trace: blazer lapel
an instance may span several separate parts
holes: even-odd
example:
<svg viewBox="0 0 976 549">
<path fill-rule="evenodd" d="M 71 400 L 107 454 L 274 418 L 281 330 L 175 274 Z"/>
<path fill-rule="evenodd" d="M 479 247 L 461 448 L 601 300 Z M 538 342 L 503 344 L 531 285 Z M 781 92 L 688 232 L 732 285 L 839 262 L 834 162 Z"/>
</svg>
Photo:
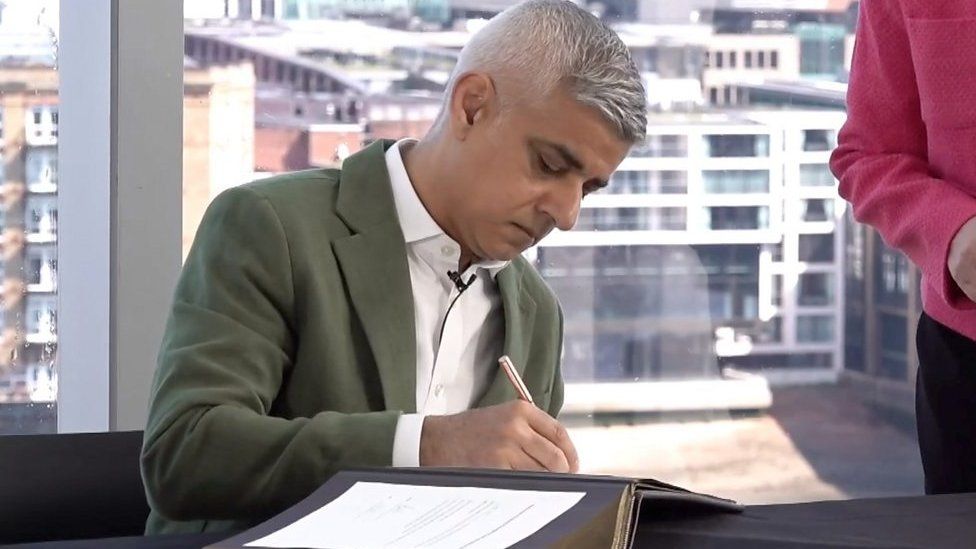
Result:
<svg viewBox="0 0 976 549">
<path fill-rule="evenodd" d="M 503 353 L 509 356 L 520 375 L 524 374 L 529 353 L 536 309 L 535 301 L 522 284 L 522 278 L 524 266 L 516 259 L 507 267 L 498 273 L 496 279 L 501 297 L 505 323 Z M 519 398 L 517 393 L 504 373 L 499 368 L 486 392 L 478 403 L 479 407 L 488 406 Z"/>
<path fill-rule="evenodd" d="M 349 226 L 353 234 L 333 242 L 333 248 L 348 288 L 353 307 L 361 322 L 376 362 L 386 408 L 411 413 L 416 411 L 415 389 L 416 381 L 416 344 L 413 298 L 404 240 L 395 207 L 384 155 L 392 141 L 379 141 L 344 161 L 336 206 L 338 214 Z"/>
</svg>

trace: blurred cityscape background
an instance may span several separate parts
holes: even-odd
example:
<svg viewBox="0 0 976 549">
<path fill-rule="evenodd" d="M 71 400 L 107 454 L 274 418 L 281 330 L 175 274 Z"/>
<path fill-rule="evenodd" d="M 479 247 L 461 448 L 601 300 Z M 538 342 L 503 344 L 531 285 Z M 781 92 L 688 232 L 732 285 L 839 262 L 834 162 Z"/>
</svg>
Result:
<svg viewBox="0 0 976 549">
<path fill-rule="evenodd" d="M 579 3 L 612 26 L 628 45 L 645 81 L 650 109 L 647 141 L 634 146 L 605 191 L 586 199 L 575 229 L 553 235 L 526 253 L 559 296 L 566 312 L 564 371 L 567 387 L 564 413 L 588 471 L 650 476 L 751 501 L 788 501 L 921 492 L 921 476 L 911 419 L 915 372 L 914 331 L 920 308 L 918 273 L 901 254 L 888 248 L 874 231 L 853 221 L 827 165 L 842 122 L 859 3 L 846 0 L 605 0 Z M 343 159 L 377 139 L 421 137 L 434 121 L 459 50 L 487 19 L 515 2 L 508 0 L 194 0 L 185 2 L 183 217 L 184 254 L 211 199 L 229 186 L 291 170 L 340 166 Z M 0 2 L 0 349 L 0 434 L 55 432 L 57 408 L 57 233 L 58 143 L 57 0 Z"/>
</svg>

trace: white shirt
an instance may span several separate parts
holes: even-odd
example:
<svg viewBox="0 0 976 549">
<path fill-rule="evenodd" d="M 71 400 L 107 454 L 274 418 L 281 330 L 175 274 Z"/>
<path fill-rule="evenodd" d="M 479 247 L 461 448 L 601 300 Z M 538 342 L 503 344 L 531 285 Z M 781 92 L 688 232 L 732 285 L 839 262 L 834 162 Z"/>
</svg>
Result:
<svg viewBox="0 0 976 549">
<path fill-rule="evenodd" d="M 502 351 L 504 332 L 504 317 L 495 277 L 510 262 L 504 261 L 486 261 L 473 264 L 461 275 L 466 283 L 473 273 L 477 277 L 461 296 L 447 273 L 458 269 L 460 246 L 444 232 L 427 211 L 408 176 L 400 152 L 400 146 L 413 140 L 401 140 L 387 150 L 385 157 L 398 218 L 404 236 L 414 301 L 416 340 L 416 414 L 403 414 L 396 427 L 393 449 L 392 464 L 399 467 L 419 466 L 420 437 L 425 416 L 452 414 L 470 409 L 483 395 L 497 370 L 497 359 Z M 448 315 L 449 306 L 456 297 L 456 302 Z"/>
</svg>

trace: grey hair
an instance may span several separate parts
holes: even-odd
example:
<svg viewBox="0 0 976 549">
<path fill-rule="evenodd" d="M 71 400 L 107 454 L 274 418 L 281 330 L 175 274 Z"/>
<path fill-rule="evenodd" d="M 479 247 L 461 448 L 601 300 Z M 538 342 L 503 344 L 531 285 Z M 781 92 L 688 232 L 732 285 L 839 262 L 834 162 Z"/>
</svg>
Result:
<svg viewBox="0 0 976 549">
<path fill-rule="evenodd" d="M 518 96 L 544 97 L 561 87 L 567 90 L 581 103 L 599 111 L 625 141 L 635 143 L 644 139 L 646 132 L 646 96 L 640 75 L 627 48 L 618 35 L 598 18 L 568 0 L 526 0 L 507 9 L 490 20 L 463 48 L 446 89 L 452 93 L 458 79 L 467 72 L 483 71 L 494 77 L 509 77 L 520 84 L 521 90 L 501 90 L 501 101 L 512 101 L 512 97 L 504 97 L 505 91 Z"/>
</svg>

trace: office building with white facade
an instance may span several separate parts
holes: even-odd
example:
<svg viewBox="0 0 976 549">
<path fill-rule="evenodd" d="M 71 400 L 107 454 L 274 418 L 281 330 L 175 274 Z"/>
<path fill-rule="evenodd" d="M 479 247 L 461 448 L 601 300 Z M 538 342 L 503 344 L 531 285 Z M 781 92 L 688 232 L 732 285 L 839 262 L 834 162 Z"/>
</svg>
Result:
<svg viewBox="0 0 976 549">
<path fill-rule="evenodd" d="M 3 323 L 0 332 L 0 402 L 50 402 L 56 399 L 57 301 L 57 233 L 58 219 L 57 196 L 58 171 L 57 152 L 58 129 L 57 78 L 54 69 L 46 67 L 0 69 L 0 84 L 4 92 L 0 98 L 0 116 L 2 120 L 3 181 L 0 187 L 0 249 L 2 253 L 2 295 Z"/>
<path fill-rule="evenodd" d="M 708 113 L 651 115 L 648 138 L 625 159 L 605 192 L 585 198 L 577 227 L 569 232 L 552 234 L 535 251 L 539 269 L 561 299 L 567 316 L 564 374 L 568 382 L 626 383 L 722 378 L 724 368 L 760 372 L 774 382 L 835 380 L 841 367 L 843 298 L 840 260 L 844 207 L 826 163 L 845 115 L 836 111 L 722 111 Z"/>
</svg>

